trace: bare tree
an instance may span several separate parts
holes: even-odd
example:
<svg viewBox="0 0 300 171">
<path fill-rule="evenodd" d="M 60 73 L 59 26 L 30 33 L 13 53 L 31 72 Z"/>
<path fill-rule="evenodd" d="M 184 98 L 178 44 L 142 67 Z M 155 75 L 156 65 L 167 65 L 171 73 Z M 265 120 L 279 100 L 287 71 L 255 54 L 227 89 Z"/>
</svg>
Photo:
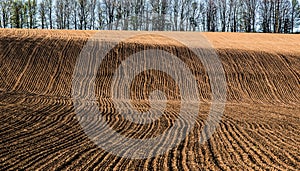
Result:
<svg viewBox="0 0 300 171">
<path fill-rule="evenodd" d="M 216 30 L 217 14 L 217 7 L 214 1 L 212 0 L 208 0 L 206 12 L 206 15 L 207 31 L 210 31 L 215 32 Z"/>
<path fill-rule="evenodd" d="M 97 2 L 97 20 L 98 24 L 97 29 L 99 29 L 103 30 L 104 29 L 105 21 L 104 23 L 105 19 L 105 16 L 103 10 L 101 6 L 101 2 Z"/>
<path fill-rule="evenodd" d="M 116 0 L 103 0 L 104 8 L 106 19 L 107 28 L 108 30 L 112 30 L 113 28 L 113 24 L 115 17 L 115 16 Z"/>
<path fill-rule="evenodd" d="M 63 24 L 65 29 L 70 29 L 71 21 L 71 16 L 72 10 L 71 6 L 72 8 L 71 2 L 73 1 L 69 0 L 65 0 L 64 5 L 64 20 L 63 18 L 64 23 Z"/>
<path fill-rule="evenodd" d="M 28 0 L 27 3 L 28 8 L 29 20 L 29 28 L 31 28 L 31 29 L 36 27 L 36 19 L 37 9 L 37 5 L 36 0 Z"/>
<path fill-rule="evenodd" d="M 70 0 L 70 6 L 69 10 L 70 16 L 69 15 L 70 21 L 70 25 L 72 25 L 72 29 L 73 29 L 77 30 L 78 28 L 78 1 L 76 0 Z"/>
<path fill-rule="evenodd" d="M 52 29 L 54 24 L 57 29 L 106 29 L 110 30 L 114 29 L 133 30 L 162 30 L 185 31 L 209 31 L 254 32 L 258 31 L 265 32 L 287 33 L 294 32 L 293 28 L 300 24 L 300 19 L 299 0 L 54 0 L 45 0 L 41 1 L 35 0 L 0 0 L 0 27 L 36 28 L 35 27 Z"/>
<path fill-rule="evenodd" d="M 242 15 L 243 25 L 246 32 L 255 32 L 256 28 L 255 24 L 256 14 L 257 0 L 242 0 L 241 9 L 242 7 Z"/>
<path fill-rule="evenodd" d="M 64 27 L 64 23 L 63 25 L 64 21 L 63 22 L 64 18 L 64 1 L 62 0 L 56 0 L 55 8 L 56 20 L 57 28 L 59 29 L 63 29 Z"/>
<path fill-rule="evenodd" d="M 273 0 L 274 8 L 274 23 L 273 21 L 274 27 L 273 25 L 274 30 L 273 28 L 274 33 L 279 33 L 280 27 L 280 16 L 281 18 L 280 14 L 281 15 L 280 11 L 281 1 L 283 0 L 275 0 L 274 2 Z"/>
<path fill-rule="evenodd" d="M 0 1 L 1 14 L 3 15 L 1 15 L 2 21 L 2 26 L 3 28 L 7 28 L 8 27 L 11 11 L 11 1 Z"/>
<path fill-rule="evenodd" d="M 145 7 L 144 0 L 134 0 L 136 1 L 132 1 L 131 5 L 132 5 L 131 21 L 132 29 L 135 30 L 142 29 L 143 13 Z"/>
<path fill-rule="evenodd" d="M 39 5 L 38 9 L 41 23 L 42 30 L 43 29 L 46 27 L 46 20 L 47 22 L 46 13 L 46 6 L 44 1 L 43 1 L 39 3 Z"/>
<path fill-rule="evenodd" d="M 282 4 L 281 13 L 282 13 L 281 24 L 281 32 L 284 33 L 288 33 L 293 32 L 292 19 L 291 20 L 292 12 L 292 5 L 290 1 L 288 0 L 284 0 Z"/>
<path fill-rule="evenodd" d="M 178 25 L 179 9 L 179 0 L 173 0 L 171 3 L 171 11 L 172 9 L 171 14 L 171 18 L 170 16 L 172 24 L 173 25 L 172 29 L 175 31 L 179 30 L 178 29 Z"/>
<path fill-rule="evenodd" d="M 226 24 L 227 8 L 227 0 L 218 0 L 218 6 L 219 12 L 221 23 L 221 31 L 224 32 L 226 31 Z"/>
<path fill-rule="evenodd" d="M 161 0 L 161 8 L 159 20 L 160 22 L 159 26 L 159 30 L 164 31 L 166 29 L 167 17 L 166 19 L 168 8 L 168 1 L 166 0 Z"/>
<path fill-rule="evenodd" d="M 11 27 L 18 28 L 22 28 L 22 19 L 21 21 L 22 15 L 22 9 L 23 5 L 22 1 L 18 0 L 19 1 L 12 1 L 11 5 L 12 5 L 11 11 L 12 9 L 12 14 L 10 19 L 11 23 Z"/>
<path fill-rule="evenodd" d="M 49 23 L 50 29 L 53 29 L 53 16 L 52 18 L 53 12 L 53 5 L 52 0 L 45 0 L 46 10 L 47 8 L 47 13 L 48 17 L 47 18 L 49 19 Z"/>
<path fill-rule="evenodd" d="M 200 21 L 199 21 L 202 11 L 203 13 L 204 7 L 203 9 L 203 4 L 199 3 L 196 1 L 195 1 L 189 6 L 190 12 L 188 17 L 189 19 L 188 21 L 190 22 L 188 23 L 189 27 L 188 30 L 191 31 L 197 31 L 195 30 L 200 27 L 199 26 Z"/>
<path fill-rule="evenodd" d="M 295 22 L 295 18 L 296 20 L 297 15 L 299 15 L 300 9 L 298 12 L 298 8 L 299 10 L 300 8 L 298 0 L 292 0 L 292 6 L 291 11 L 292 9 L 291 14 L 291 22 L 292 32 L 294 32 Z"/>
<path fill-rule="evenodd" d="M 266 33 L 271 31 L 271 17 L 272 11 L 271 13 L 272 9 L 271 11 L 272 5 L 271 7 L 271 2 L 267 0 L 261 0 L 260 3 L 260 11 L 259 9 L 260 15 L 259 13 L 261 20 L 261 27 L 263 32 Z"/>
</svg>

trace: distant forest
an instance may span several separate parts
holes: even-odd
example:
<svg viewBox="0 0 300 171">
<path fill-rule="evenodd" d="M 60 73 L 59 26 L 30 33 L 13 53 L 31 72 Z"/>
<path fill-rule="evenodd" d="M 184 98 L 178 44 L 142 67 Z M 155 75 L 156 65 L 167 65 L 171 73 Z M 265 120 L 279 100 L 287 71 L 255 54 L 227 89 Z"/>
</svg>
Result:
<svg viewBox="0 0 300 171">
<path fill-rule="evenodd" d="M 90 30 L 136 30 L 159 31 L 200 31 L 223 32 L 254 32 L 277 33 L 295 33 L 300 26 L 300 9 L 299 0 L 53 0 L 0 0 L 0 27 L 3 28 L 59 29 Z"/>
</svg>

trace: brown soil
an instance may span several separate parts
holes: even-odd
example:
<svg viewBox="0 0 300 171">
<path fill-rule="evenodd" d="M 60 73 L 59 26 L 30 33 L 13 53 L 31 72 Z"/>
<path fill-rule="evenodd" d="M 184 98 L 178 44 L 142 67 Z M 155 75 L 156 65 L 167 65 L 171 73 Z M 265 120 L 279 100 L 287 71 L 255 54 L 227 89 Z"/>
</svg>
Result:
<svg viewBox="0 0 300 171">
<path fill-rule="evenodd" d="M 208 76 L 201 64 L 194 64 L 196 59 L 183 44 L 157 36 L 155 32 L 145 32 L 145 36 L 138 39 L 131 39 L 120 44 L 115 50 L 123 53 L 113 53 L 106 61 L 112 64 L 119 64 L 129 52 L 136 52 L 154 47 L 176 54 L 184 54 L 181 60 L 187 64 L 195 75 L 198 83 L 202 105 L 199 112 L 199 116 L 191 133 L 177 146 L 163 155 L 141 160 L 122 158 L 109 153 L 98 147 L 86 136 L 76 117 L 71 96 L 72 76 L 76 60 L 87 40 L 95 31 L 20 30 L 12 29 L 0 29 L 0 166 L 1 170 L 16 170 L 20 169 L 35 170 L 39 169 L 48 170 L 79 170 L 84 169 L 107 170 L 248 170 L 300 170 L 300 39 L 300 35 L 225 33 L 203 33 L 216 49 L 224 68 L 227 82 L 227 101 L 223 117 L 219 126 L 211 138 L 204 144 L 198 143 L 205 119 L 209 110 L 211 99 L 211 93 Z M 134 81 L 132 88 L 132 102 L 137 110 L 146 111 L 150 108 L 147 98 L 152 90 L 158 89 L 164 92 L 167 96 L 168 101 L 166 117 L 155 123 L 141 126 L 122 119 L 114 109 L 110 96 L 110 81 L 115 68 L 107 67 L 102 71 L 98 71 L 96 82 L 96 92 L 99 103 L 99 109 L 106 117 L 111 127 L 126 136 L 134 138 L 149 138 L 161 133 L 172 125 L 172 121 L 177 118 L 179 94 L 174 79 L 156 71 L 141 73 Z M 119 32 L 113 31 L 103 31 L 103 36 L 109 37 Z M 186 33 L 187 39 L 195 37 L 200 33 Z M 144 85 L 150 85 L 150 89 L 145 89 Z M 182 135 L 175 135 L 170 138 L 175 138 Z M 130 34 L 129 31 L 121 34 Z"/>
</svg>

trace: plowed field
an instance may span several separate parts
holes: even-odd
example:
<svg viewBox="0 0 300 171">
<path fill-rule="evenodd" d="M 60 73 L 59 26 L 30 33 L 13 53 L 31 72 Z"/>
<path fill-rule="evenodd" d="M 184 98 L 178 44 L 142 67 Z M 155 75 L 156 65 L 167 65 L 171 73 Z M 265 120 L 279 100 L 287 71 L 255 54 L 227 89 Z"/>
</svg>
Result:
<svg viewBox="0 0 300 171">
<path fill-rule="evenodd" d="M 163 154 L 143 159 L 134 159 L 117 156 L 97 146 L 85 133 L 75 112 L 72 96 L 72 87 L 73 75 L 77 60 L 85 44 L 96 31 L 31 30 L 0 29 L 0 170 L 16 170 L 20 169 L 35 170 L 81 170 L 85 169 L 106 170 L 264 170 L 300 170 L 300 35 L 260 34 L 232 33 L 186 33 L 186 39 L 196 38 L 200 34 L 204 35 L 214 48 L 224 68 L 226 80 L 226 102 L 223 115 L 213 135 L 205 143 L 198 143 L 204 123 L 211 105 L 211 92 L 209 79 L 206 71 L 202 64 L 198 62 L 188 48 L 179 43 L 159 37 L 155 32 L 150 33 L 145 32 L 146 36 L 121 42 L 106 59 L 104 69 L 99 70 L 95 79 L 95 89 L 99 110 L 106 119 L 109 126 L 124 136 L 136 139 L 147 139 L 163 133 L 166 129 L 170 128 L 178 117 L 177 112 L 181 97 L 176 84 L 172 78 L 166 74 L 152 69 L 141 73 L 134 79 L 131 89 L 131 99 L 122 99 L 133 104 L 138 111 L 147 111 L 152 107 L 149 102 L 149 93 L 157 89 L 164 92 L 168 101 L 164 115 L 160 120 L 145 125 L 133 123 L 123 118 L 115 108 L 110 96 L 111 90 L 114 86 L 111 81 L 116 66 L 126 57 L 126 53 L 135 53 L 146 49 L 157 48 L 179 56 L 181 60 L 185 62 L 195 76 L 199 91 L 201 105 L 194 125 L 190 132 L 180 144 Z M 116 34 L 130 34 L 130 32 L 102 31 L 104 36 L 108 38 Z M 179 133 L 168 137 L 174 139 L 184 136 Z M 175 36 L 180 33 L 171 33 Z"/>
</svg>

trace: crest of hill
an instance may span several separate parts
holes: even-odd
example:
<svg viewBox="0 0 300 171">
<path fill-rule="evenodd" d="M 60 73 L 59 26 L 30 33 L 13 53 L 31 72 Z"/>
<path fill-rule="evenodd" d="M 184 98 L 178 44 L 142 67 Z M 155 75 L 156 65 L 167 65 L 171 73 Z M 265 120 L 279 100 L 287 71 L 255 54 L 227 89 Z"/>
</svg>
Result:
<svg viewBox="0 0 300 171">
<path fill-rule="evenodd" d="M 283 54 L 294 55 L 300 55 L 300 35 L 294 34 L 275 34 L 267 33 L 269 34 L 255 33 L 222 33 L 202 32 L 204 33 L 196 32 L 164 32 L 175 37 L 178 35 L 183 36 L 197 40 L 197 36 L 200 34 L 207 38 L 208 42 L 216 49 L 230 49 L 255 51 L 262 52 Z M 137 32 L 129 31 L 90 31 L 68 30 L 40 30 L 18 29 L 0 29 L 1 37 L 14 38 L 17 40 L 25 38 L 62 39 L 73 40 L 82 40 L 86 41 L 91 38 L 96 34 L 103 36 L 105 39 L 110 40 L 110 38 L 117 34 L 126 34 L 130 35 Z M 134 36 L 124 41 L 125 43 L 129 43 L 149 45 L 174 46 L 185 46 L 184 44 L 171 38 L 170 39 L 159 34 L 163 32 L 149 32 L 141 31 L 139 32 L 139 36 Z M 192 46 L 197 48 L 197 44 L 191 43 L 189 47 Z"/>
</svg>

